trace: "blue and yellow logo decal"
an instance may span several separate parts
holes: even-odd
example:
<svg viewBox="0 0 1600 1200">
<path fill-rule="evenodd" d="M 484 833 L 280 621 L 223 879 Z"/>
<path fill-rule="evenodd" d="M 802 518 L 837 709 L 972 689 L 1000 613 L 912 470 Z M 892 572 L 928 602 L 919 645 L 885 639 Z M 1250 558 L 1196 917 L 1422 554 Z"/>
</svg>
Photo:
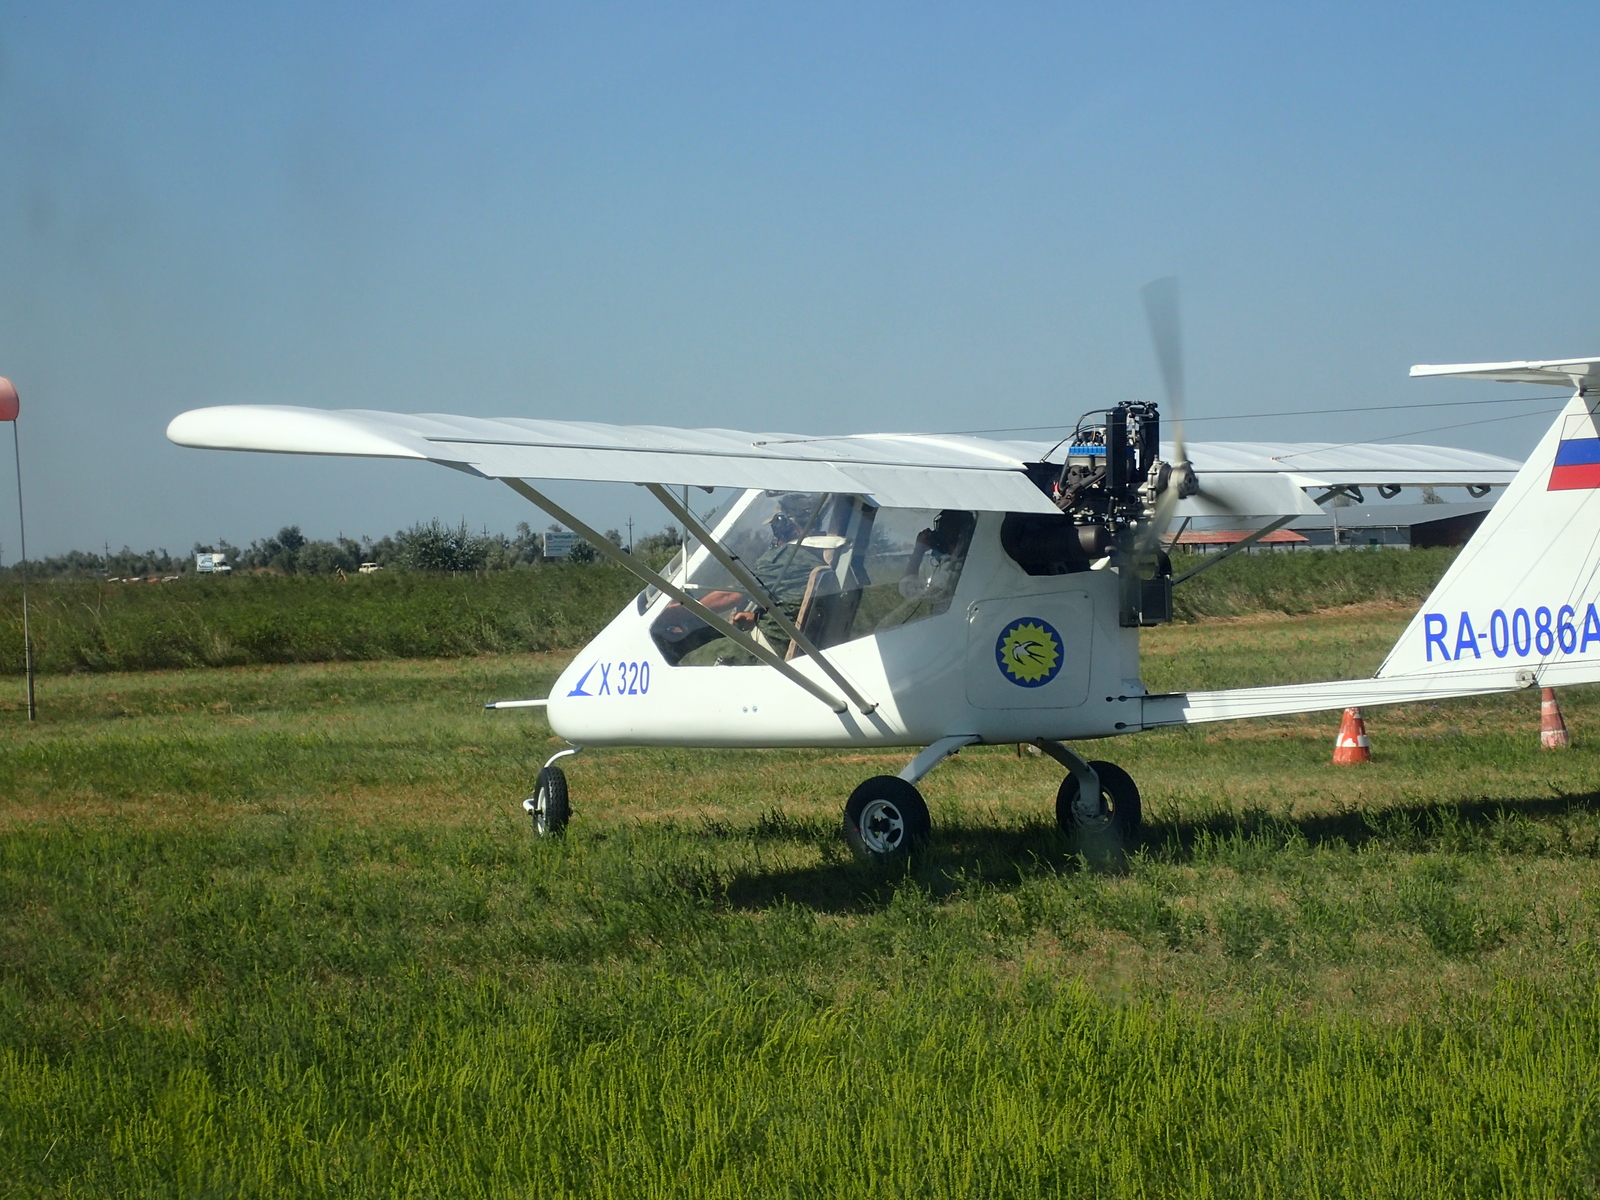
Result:
<svg viewBox="0 0 1600 1200">
<path fill-rule="evenodd" d="M 1055 628 L 1041 618 L 1019 618 L 1006 626 L 997 638 L 995 650 L 999 668 L 1008 680 L 1021 687 L 1040 687 L 1050 682 L 1058 674 L 1063 662 L 1063 641 Z"/>
</svg>

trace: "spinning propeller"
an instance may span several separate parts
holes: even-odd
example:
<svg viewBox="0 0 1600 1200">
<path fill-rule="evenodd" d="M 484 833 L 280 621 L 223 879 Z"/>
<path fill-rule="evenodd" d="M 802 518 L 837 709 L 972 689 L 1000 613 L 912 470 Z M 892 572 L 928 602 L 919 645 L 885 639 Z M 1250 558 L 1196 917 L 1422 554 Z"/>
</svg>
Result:
<svg viewBox="0 0 1600 1200">
<path fill-rule="evenodd" d="M 1149 552 L 1159 548 L 1159 539 L 1170 524 L 1178 504 L 1183 498 L 1204 495 L 1188 455 L 1184 425 L 1184 376 L 1178 279 L 1174 275 L 1150 282 L 1140 290 L 1165 389 L 1165 409 L 1172 432 L 1175 458 L 1158 486 L 1154 516 L 1140 540 L 1140 552 Z M 1211 503 L 1237 515 L 1242 515 L 1224 498 L 1212 494 L 1205 496 Z"/>
</svg>

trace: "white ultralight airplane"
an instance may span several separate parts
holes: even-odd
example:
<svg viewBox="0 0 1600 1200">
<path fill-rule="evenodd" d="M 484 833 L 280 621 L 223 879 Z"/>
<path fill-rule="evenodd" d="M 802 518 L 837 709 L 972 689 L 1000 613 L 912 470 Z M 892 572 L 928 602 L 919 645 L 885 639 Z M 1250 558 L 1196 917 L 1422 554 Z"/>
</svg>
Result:
<svg viewBox="0 0 1600 1200">
<path fill-rule="evenodd" d="M 1057 446 L 962 436 L 889 434 L 839 437 L 270 406 L 225 406 L 186 411 L 168 425 L 172 442 L 202 448 L 427 460 L 509 485 L 647 585 L 564 670 L 547 699 L 503 702 L 489 707 L 546 706 L 552 729 L 575 746 L 920 747 L 901 773 L 864 781 L 844 805 L 845 837 L 867 859 L 900 856 L 929 832 L 929 814 L 915 784 L 947 757 L 970 744 L 1032 742 L 1067 769 L 1055 805 L 1062 826 L 1085 838 L 1132 839 L 1140 820 L 1139 790 L 1124 771 L 1065 745 L 1163 727 L 1600 681 L 1600 433 L 1587 380 L 1600 378 L 1600 359 L 1414 367 L 1411 373 L 1577 387 L 1527 463 L 1443 447 L 1222 443 L 1160 446 L 1156 405 L 1126 402 L 1086 419 Z M 1139 629 L 1170 619 L 1173 579 L 1161 535 L 1182 515 L 1274 514 L 1257 537 L 1332 498 L 1365 487 L 1458 486 L 1507 489 L 1371 679 L 1150 695 L 1139 680 Z M 685 528 L 687 553 L 659 573 L 633 558 L 531 484 L 544 479 L 642 482 Z M 1172 411 L 1182 405 L 1174 293 L 1155 284 L 1146 294 Z M 571 814 L 565 775 L 556 763 L 569 748 L 547 762 L 526 807 L 540 833 L 560 832 Z M 743 490 L 708 526 L 670 489 L 685 485 Z"/>
</svg>

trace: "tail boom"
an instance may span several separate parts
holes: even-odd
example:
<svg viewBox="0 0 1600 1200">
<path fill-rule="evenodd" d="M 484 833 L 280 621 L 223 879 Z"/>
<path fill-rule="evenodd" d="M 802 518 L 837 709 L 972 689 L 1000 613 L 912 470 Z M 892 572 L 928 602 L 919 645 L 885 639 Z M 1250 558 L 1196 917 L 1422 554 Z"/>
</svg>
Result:
<svg viewBox="0 0 1600 1200">
<path fill-rule="evenodd" d="M 1372 679 L 1147 696 L 1143 700 L 1143 728 L 1150 728 L 1477 695 L 1535 687 L 1557 687 L 1600 682 L 1600 404 L 1600 393 L 1590 394 L 1580 387 L 1412 620 Z M 1576 363 L 1600 365 L 1600 360 L 1562 360 L 1566 372 Z M 1437 368 L 1438 373 L 1473 374 L 1470 370 Z M 1475 377 L 1496 378 L 1486 370 Z"/>
</svg>

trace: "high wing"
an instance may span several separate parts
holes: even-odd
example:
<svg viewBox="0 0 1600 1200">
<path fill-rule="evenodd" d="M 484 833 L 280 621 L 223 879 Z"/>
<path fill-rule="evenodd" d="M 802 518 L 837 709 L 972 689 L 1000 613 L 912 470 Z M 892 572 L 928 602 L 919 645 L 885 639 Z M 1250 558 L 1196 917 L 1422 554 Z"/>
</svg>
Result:
<svg viewBox="0 0 1600 1200">
<path fill-rule="evenodd" d="M 1176 510 L 1177 517 L 1241 514 L 1262 515 L 1316 515 L 1322 511 L 1304 489 L 1330 490 L 1345 487 L 1504 486 L 1513 479 L 1521 463 L 1495 455 L 1447 447 L 1417 444 L 1363 444 L 1232 442 L 1191 443 L 1188 448 L 1193 467 L 1203 483 L 1204 494 L 1181 501 Z"/>
<path fill-rule="evenodd" d="M 168 438 L 179 445 L 201 448 L 429 460 L 487 478 L 608 481 L 859 494 L 884 507 L 1055 513 L 1054 504 L 1025 472 L 1053 449 L 1050 443 L 1005 442 L 960 435 L 884 434 L 815 437 L 793 434 L 526 419 L 239 405 L 198 409 L 181 414 L 168 425 Z M 1267 515 L 1314 514 L 1321 511 L 1304 489 L 1384 485 L 1504 485 L 1514 476 L 1520 464 L 1497 456 L 1434 446 L 1216 442 L 1191 445 L 1191 460 L 1204 481 L 1204 494 L 1181 502 L 1179 516 L 1236 513 Z"/>
<path fill-rule="evenodd" d="M 606 481 L 859 494 L 884 507 L 1056 512 L 1052 502 L 1026 476 L 1024 463 L 1008 446 L 978 438 L 886 435 L 814 438 L 801 435 L 509 418 L 489 419 L 437 414 L 407 415 L 361 410 L 330 411 L 284 406 L 222 406 L 181 413 L 167 427 L 169 440 L 190 447 L 312 454 L 426 459 L 489 478 Z"/>
</svg>

